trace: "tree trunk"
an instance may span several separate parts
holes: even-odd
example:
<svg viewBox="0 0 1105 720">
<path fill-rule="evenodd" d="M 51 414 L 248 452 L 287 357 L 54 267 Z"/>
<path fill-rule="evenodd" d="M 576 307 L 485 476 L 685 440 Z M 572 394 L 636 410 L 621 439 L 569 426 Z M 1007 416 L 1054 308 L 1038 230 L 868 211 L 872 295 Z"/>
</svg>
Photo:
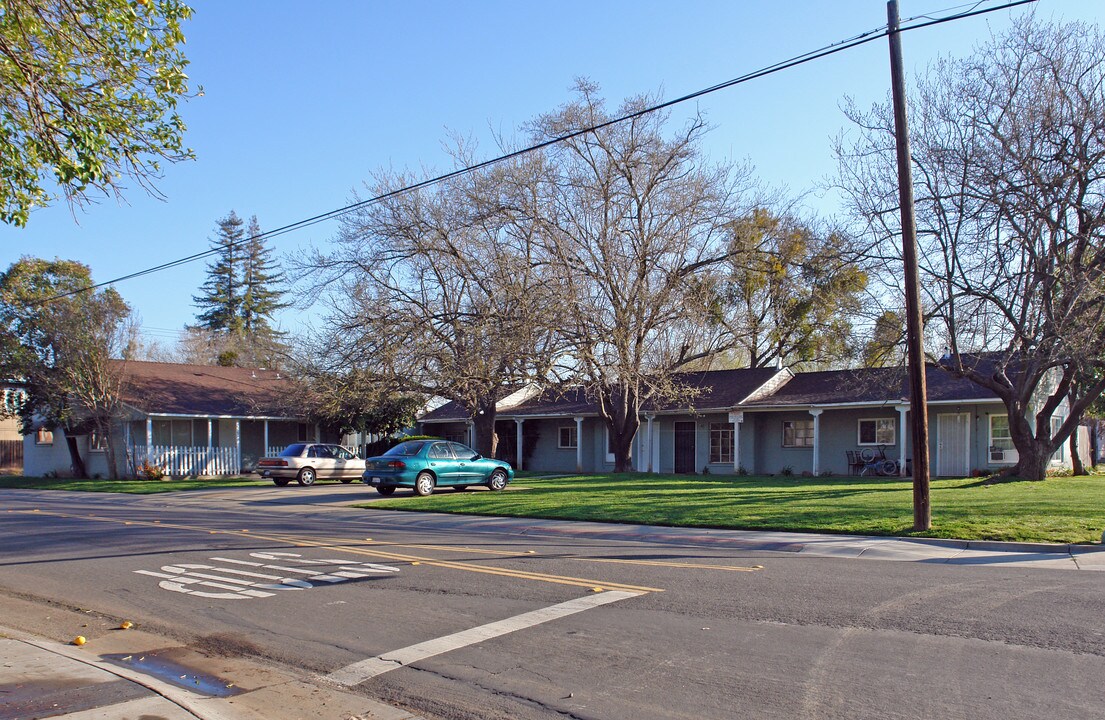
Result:
<svg viewBox="0 0 1105 720">
<path fill-rule="evenodd" d="M 475 431 L 476 450 L 485 457 L 494 458 L 497 447 L 497 435 L 495 431 L 495 402 L 481 407 L 473 419 Z"/>
<path fill-rule="evenodd" d="M 1069 447 L 1071 458 L 1073 475 L 1077 476 L 1086 475 L 1086 469 L 1079 454 L 1078 443 L 1079 425 L 1075 426 L 1074 430 L 1071 434 L 1069 442 Z"/>
<path fill-rule="evenodd" d="M 87 470 L 83 460 L 80 455 L 76 437 L 67 433 L 65 434 L 68 451 L 70 455 L 72 472 L 75 478 L 84 479 L 88 477 Z"/>
<path fill-rule="evenodd" d="M 107 478 L 113 480 L 118 479 L 117 455 L 115 443 L 111 431 L 111 421 L 103 423 L 104 427 L 98 429 L 104 439 L 105 445 L 105 453 L 107 464 Z"/>
<path fill-rule="evenodd" d="M 1034 441 L 1025 448 L 1018 448 L 1019 462 L 1009 471 L 1008 475 L 1029 480 L 1043 481 L 1046 477 L 1046 471 L 1050 461 L 1050 453 L 1045 452 L 1039 443 Z"/>
</svg>

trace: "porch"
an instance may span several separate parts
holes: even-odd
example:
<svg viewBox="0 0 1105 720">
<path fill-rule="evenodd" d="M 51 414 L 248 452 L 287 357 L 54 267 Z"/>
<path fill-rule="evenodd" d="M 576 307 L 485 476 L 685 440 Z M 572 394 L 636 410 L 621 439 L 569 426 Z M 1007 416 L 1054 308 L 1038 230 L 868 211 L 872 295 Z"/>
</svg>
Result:
<svg viewBox="0 0 1105 720">
<path fill-rule="evenodd" d="M 209 477 L 246 474 L 253 472 L 258 459 L 266 455 L 276 455 L 293 442 L 322 440 L 320 427 L 284 418 L 217 417 L 150 415 L 123 425 L 127 473 L 133 476 L 144 463 L 160 468 L 169 477 Z"/>
</svg>

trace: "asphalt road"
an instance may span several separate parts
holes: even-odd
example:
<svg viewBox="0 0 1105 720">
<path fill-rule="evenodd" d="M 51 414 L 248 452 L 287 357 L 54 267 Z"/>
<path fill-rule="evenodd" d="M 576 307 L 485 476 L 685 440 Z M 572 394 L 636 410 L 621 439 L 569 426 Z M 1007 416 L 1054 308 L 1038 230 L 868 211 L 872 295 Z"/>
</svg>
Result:
<svg viewBox="0 0 1105 720">
<path fill-rule="evenodd" d="M 1105 718 L 1105 573 L 826 558 L 719 547 L 459 531 L 447 516 L 410 523 L 408 514 L 342 508 L 344 500 L 367 497 L 364 487 L 325 485 L 299 488 L 140 496 L 3 491 L 0 499 L 0 592 L 123 617 L 210 653 L 262 657 L 432 718 L 971 718 Z"/>
</svg>

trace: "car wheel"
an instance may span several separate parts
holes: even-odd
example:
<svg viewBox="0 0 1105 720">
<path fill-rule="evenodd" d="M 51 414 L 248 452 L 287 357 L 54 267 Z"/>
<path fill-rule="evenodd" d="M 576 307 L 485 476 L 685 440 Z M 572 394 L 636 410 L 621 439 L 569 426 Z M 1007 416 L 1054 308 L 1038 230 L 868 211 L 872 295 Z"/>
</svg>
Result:
<svg viewBox="0 0 1105 720">
<path fill-rule="evenodd" d="M 432 474 L 428 472 L 422 472 L 417 476 L 414 489 L 416 494 L 423 497 L 431 495 L 434 491 L 435 485 L 435 480 Z"/>
<path fill-rule="evenodd" d="M 501 491 L 506 487 L 508 480 L 506 472 L 501 469 L 497 469 L 492 474 L 487 484 L 489 489 L 495 491 Z"/>
<path fill-rule="evenodd" d="M 453 491 L 459 492 L 467 490 L 469 486 L 465 485 L 457 485 L 453 486 Z"/>
<path fill-rule="evenodd" d="M 341 478 L 340 481 L 343 484 L 348 484 L 352 482 L 354 478 Z"/>
<path fill-rule="evenodd" d="M 388 496 L 392 495 L 395 491 L 395 486 L 378 486 L 374 489 L 380 494 L 384 496 Z"/>
<path fill-rule="evenodd" d="M 315 481 L 317 476 L 315 469 L 307 467 L 300 470 L 296 478 L 299 485 L 304 486 L 311 486 Z"/>
<path fill-rule="evenodd" d="M 276 486 L 283 487 L 288 485 L 290 481 L 288 478 L 273 478 L 273 481 Z"/>
</svg>

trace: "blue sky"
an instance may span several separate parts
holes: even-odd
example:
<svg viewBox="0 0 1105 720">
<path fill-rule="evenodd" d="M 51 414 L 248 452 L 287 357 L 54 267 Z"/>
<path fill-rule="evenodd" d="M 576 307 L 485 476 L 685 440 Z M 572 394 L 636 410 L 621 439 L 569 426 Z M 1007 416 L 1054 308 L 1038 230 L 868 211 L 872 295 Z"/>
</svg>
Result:
<svg viewBox="0 0 1105 720">
<path fill-rule="evenodd" d="M 537 2 L 410 2 L 194 0 L 195 16 L 185 27 L 190 77 L 206 91 L 182 108 L 197 161 L 170 166 L 160 187 L 169 200 L 161 202 L 132 189 L 123 205 L 109 198 L 74 216 L 64 203 L 34 212 L 27 229 L 0 226 L 0 268 L 25 254 L 73 259 L 89 264 L 100 282 L 207 249 L 217 219 L 234 209 L 242 218 L 257 215 L 263 229 L 273 229 L 344 205 L 376 168 L 431 173 L 451 168 L 441 146 L 452 131 L 478 140 L 482 158 L 496 155 L 492 131 L 512 135 L 520 124 L 569 100 L 574 78 L 584 76 L 598 83 L 611 104 L 645 91 L 676 97 L 885 24 L 884 0 L 663 2 L 636 0 Z M 801 193 L 835 170 L 830 140 L 845 127 L 840 101 L 850 95 L 863 107 L 886 96 L 889 79 L 887 42 L 883 40 L 700 99 L 696 103 L 713 127 L 704 147 L 713 158 L 751 161 L 763 181 Z M 146 336 L 168 343 L 196 314 L 191 299 L 204 279 L 206 265 L 201 261 L 116 286 L 137 311 Z M 961 55 L 1027 9 L 1022 7 L 908 33 L 902 40 L 907 68 L 920 68 L 941 54 Z M 1105 4 L 1096 0 L 1042 0 L 1034 6 L 1038 17 L 1105 22 Z M 278 256 L 294 256 L 313 244 L 326 245 L 338 225 L 332 221 L 271 240 Z M 938 0 L 901 0 L 901 18 L 942 13 L 956 3 Z M 292 332 L 317 320 L 317 310 L 296 309 L 278 318 Z M 808 203 L 826 215 L 836 211 L 831 198 L 812 197 Z"/>
</svg>

